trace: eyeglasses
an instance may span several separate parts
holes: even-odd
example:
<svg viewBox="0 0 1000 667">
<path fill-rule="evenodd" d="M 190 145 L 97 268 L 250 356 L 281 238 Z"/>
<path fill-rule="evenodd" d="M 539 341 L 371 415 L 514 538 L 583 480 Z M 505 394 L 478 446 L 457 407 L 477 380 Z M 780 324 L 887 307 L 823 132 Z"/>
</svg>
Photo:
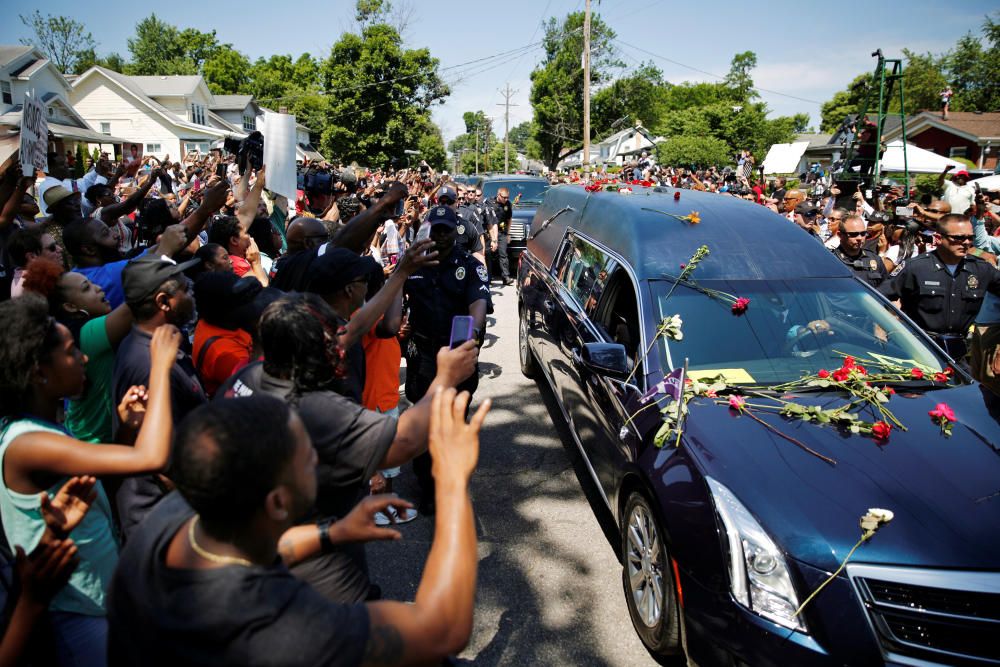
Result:
<svg viewBox="0 0 1000 667">
<path fill-rule="evenodd" d="M 842 222 L 844 218 L 840 217 L 830 217 L 829 216 L 828 221 L 833 222 Z"/>
<path fill-rule="evenodd" d="M 850 232 L 845 231 L 841 232 L 847 237 L 852 238 L 857 238 L 866 236 L 868 232 L 864 231 Z"/>
<path fill-rule="evenodd" d="M 942 213 L 947 212 L 943 209 L 939 208 L 930 208 L 926 209 L 927 212 L 936 213 Z"/>
<path fill-rule="evenodd" d="M 974 235 L 959 235 L 943 234 L 942 236 L 948 239 L 950 242 L 958 244 L 967 242 L 972 243 L 974 240 Z"/>
</svg>

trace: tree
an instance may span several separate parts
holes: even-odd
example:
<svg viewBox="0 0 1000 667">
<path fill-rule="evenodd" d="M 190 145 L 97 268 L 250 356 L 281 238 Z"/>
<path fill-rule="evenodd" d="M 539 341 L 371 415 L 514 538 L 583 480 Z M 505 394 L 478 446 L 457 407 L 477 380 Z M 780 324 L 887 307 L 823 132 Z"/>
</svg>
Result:
<svg viewBox="0 0 1000 667">
<path fill-rule="evenodd" d="M 940 106 L 940 93 L 949 85 L 944 70 L 944 59 L 929 53 L 919 54 L 903 49 L 905 60 L 903 74 L 903 81 L 907 113 L 913 113 L 926 109 L 937 110 Z M 894 91 L 889 106 L 890 111 L 900 111 L 899 95 Z M 872 108 L 877 108 L 877 100 L 873 100 Z"/>
<path fill-rule="evenodd" d="M 440 171 L 447 168 L 447 155 L 441 131 L 433 122 L 426 118 L 417 127 L 419 134 L 415 148 L 420 152 L 419 158 L 427 162 L 429 166 L 435 170 Z"/>
<path fill-rule="evenodd" d="M 203 75 L 208 86 L 213 94 L 237 94 L 249 87 L 251 66 L 249 60 L 245 55 L 228 44 L 219 47 L 212 56 L 206 60 L 203 66 Z"/>
<path fill-rule="evenodd" d="M 530 99 L 534 112 L 534 137 L 540 147 L 541 159 L 553 170 L 560 160 L 579 149 L 582 143 L 583 76 L 581 61 L 583 45 L 582 30 L 584 18 L 583 12 L 575 12 L 568 15 L 560 26 L 553 17 L 545 26 L 544 59 L 531 73 L 532 87 Z M 596 14 L 591 17 L 591 86 L 598 87 L 610 79 L 614 70 L 621 67 L 622 63 L 616 59 L 613 44 L 615 32 Z"/>
<path fill-rule="evenodd" d="M 220 47 L 214 30 L 209 33 L 205 33 L 189 28 L 182 30 L 159 19 L 154 13 L 139 22 L 136 26 L 136 35 L 126 41 L 133 60 L 126 66 L 126 73 L 132 75 L 189 75 L 200 74 L 205 63 L 214 56 Z"/>
<path fill-rule="evenodd" d="M 734 55 L 730 69 L 723 82 L 726 86 L 732 90 L 738 101 L 748 101 L 758 96 L 753 87 L 753 81 L 750 73 L 757 65 L 757 55 L 751 51 L 747 51 Z"/>
<path fill-rule="evenodd" d="M 75 154 L 74 174 L 74 178 L 82 178 L 86 171 L 86 165 L 87 155 L 83 143 L 77 143 Z"/>
<path fill-rule="evenodd" d="M 94 66 L 100 66 L 120 73 L 124 71 L 125 63 L 121 55 L 116 53 L 112 53 L 105 57 L 99 57 L 94 49 L 85 49 L 78 54 L 78 59 L 74 70 L 70 73 L 81 74 Z"/>
<path fill-rule="evenodd" d="M 690 167 L 698 167 L 721 166 L 731 162 L 731 155 L 729 147 L 724 141 L 712 137 L 700 136 L 675 136 L 657 145 L 656 152 L 657 158 L 660 164 L 671 166 Z"/>
<path fill-rule="evenodd" d="M 19 15 L 21 22 L 35 33 L 33 38 L 20 40 L 24 44 L 34 46 L 43 52 L 62 73 L 77 72 L 77 63 L 81 56 L 94 51 L 97 45 L 90 32 L 85 30 L 85 25 L 69 17 L 48 15 L 44 16 L 36 9 L 31 15 Z"/>
<path fill-rule="evenodd" d="M 665 110 L 667 86 L 663 80 L 661 71 L 651 63 L 645 63 L 628 76 L 619 78 L 599 91 L 592 97 L 591 110 L 591 120 L 596 136 L 603 137 L 625 127 L 633 126 L 636 122 L 653 123 L 659 120 Z"/>
<path fill-rule="evenodd" d="M 426 48 L 405 50 L 401 47 L 399 33 L 389 25 L 379 23 L 364 29 L 360 35 L 346 33 L 332 46 L 329 56 L 320 67 L 323 88 L 328 96 L 329 114 L 322 135 L 322 148 L 328 153 L 348 162 L 355 160 L 378 166 L 386 165 L 393 159 L 402 160 L 405 149 L 414 149 L 420 136 L 421 125 L 428 117 L 430 107 L 448 95 L 450 91 L 438 75 L 438 62 Z"/>
<path fill-rule="evenodd" d="M 861 74 L 854 78 L 850 85 L 844 90 L 836 92 L 832 99 L 824 103 L 821 107 L 821 132 L 832 133 L 836 131 L 849 115 L 857 114 L 865 100 L 868 88 L 872 85 L 873 78 L 871 74 Z"/>
</svg>

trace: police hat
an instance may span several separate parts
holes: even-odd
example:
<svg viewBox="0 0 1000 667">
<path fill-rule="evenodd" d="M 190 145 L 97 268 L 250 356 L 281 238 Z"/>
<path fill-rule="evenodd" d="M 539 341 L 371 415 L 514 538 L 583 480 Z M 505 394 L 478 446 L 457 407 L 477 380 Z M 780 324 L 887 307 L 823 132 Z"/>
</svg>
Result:
<svg viewBox="0 0 1000 667">
<path fill-rule="evenodd" d="M 306 292 L 321 294 L 331 294 L 340 290 L 350 283 L 362 277 L 370 279 L 373 275 L 381 271 L 381 266 L 370 256 L 361 256 L 345 248 L 327 248 L 323 255 L 318 255 L 310 267 L 311 277 L 304 288 Z"/>
<path fill-rule="evenodd" d="M 432 227 L 439 224 L 446 225 L 453 229 L 457 227 L 458 221 L 456 214 L 449 206 L 439 205 L 431 208 L 426 222 Z"/>
<path fill-rule="evenodd" d="M 437 199 L 448 198 L 453 202 L 457 201 L 458 196 L 456 190 L 452 186 L 448 185 L 444 185 L 439 188 L 437 195 Z"/>
</svg>

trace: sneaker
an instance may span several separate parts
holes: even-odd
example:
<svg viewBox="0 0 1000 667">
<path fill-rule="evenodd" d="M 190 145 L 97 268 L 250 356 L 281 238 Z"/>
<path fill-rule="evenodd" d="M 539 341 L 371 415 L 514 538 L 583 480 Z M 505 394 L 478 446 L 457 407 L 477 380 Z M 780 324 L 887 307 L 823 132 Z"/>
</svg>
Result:
<svg viewBox="0 0 1000 667">
<path fill-rule="evenodd" d="M 375 522 L 377 526 L 386 526 L 394 524 L 400 524 L 407 523 L 414 520 L 418 516 L 418 512 L 413 509 L 407 509 L 397 513 L 396 508 L 389 506 L 385 512 L 379 512 L 375 514 Z"/>
</svg>

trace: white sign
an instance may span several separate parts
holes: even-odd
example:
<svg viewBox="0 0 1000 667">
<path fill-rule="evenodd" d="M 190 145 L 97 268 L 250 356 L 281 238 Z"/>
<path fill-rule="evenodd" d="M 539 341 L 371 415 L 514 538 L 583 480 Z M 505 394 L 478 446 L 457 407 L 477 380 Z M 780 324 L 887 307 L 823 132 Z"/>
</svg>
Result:
<svg viewBox="0 0 1000 667">
<path fill-rule="evenodd" d="M 796 142 L 785 144 L 775 144 L 771 146 L 763 162 L 764 174 L 789 174 L 796 173 L 800 161 L 808 145 L 808 142 Z"/>
<path fill-rule="evenodd" d="M 48 127 L 45 107 L 35 96 L 26 94 L 24 98 L 20 132 L 20 159 L 23 175 L 29 177 L 35 176 L 35 170 L 48 171 L 47 155 L 48 151 Z"/>
<path fill-rule="evenodd" d="M 266 169 L 266 188 L 272 192 L 284 196 L 290 201 L 294 201 L 296 196 L 296 121 L 294 115 L 265 112 L 261 129 L 264 139 L 263 162 Z"/>
</svg>

